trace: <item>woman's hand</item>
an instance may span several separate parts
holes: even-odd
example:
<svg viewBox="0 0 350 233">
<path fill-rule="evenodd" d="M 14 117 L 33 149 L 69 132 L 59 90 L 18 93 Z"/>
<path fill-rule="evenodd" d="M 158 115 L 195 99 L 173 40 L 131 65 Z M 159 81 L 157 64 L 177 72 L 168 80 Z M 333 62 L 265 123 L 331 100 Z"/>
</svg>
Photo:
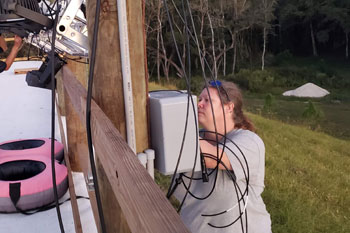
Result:
<svg viewBox="0 0 350 233">
<path fill-rule="evenodd" d="M 16 35 L 15 34 L 14 41 L 14 45 L 16 48 L 20 48 L 22 44 L 22 38 Z"/>
</svg>

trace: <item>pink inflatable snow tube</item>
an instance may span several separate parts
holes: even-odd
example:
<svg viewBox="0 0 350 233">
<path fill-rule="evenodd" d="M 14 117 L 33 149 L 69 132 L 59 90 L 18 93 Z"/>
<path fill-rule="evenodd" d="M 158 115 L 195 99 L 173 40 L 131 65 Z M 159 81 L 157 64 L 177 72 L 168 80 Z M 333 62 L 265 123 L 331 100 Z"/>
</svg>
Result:
<svg viewBox="0 0 350 233">
<path fill-rule="evenodd" d="M 20 155 L 16 156 L 0 156 L 0 212 L 15 212 L 19 209 L 24 211 L 42 207 L 51 203 L 54 201 L 52 178 L 51 160 L 49 157 L 42 155 Z M 55 165 L 57 189 L 59 198 L 62 197 L 68 188 L 67 169 L 65 165 L 60 164 L 55 160 Z M 16 206 L 12 200 L 14 191 L 19 198 Z M 16 186 L 16 190 L 12 190 L 14 186 Z"/>
<path fill-rule="evenodd" d="M 51 152 L 51 139 L 47 138 L 41 138 L 37 139 L 31 139 L 17 140 L 13 140 L 1 143 L 0 144 L 0 159 L 4 156 L 11 156 L 26 155 L 31 154 L 49 156 L 50 158 Z M 55 155 L 55 159 L 59 161 L 62 161 L 64 157 L 64 149 L 62 144 L 56 140 L 55 139 L 54 146 L 55 144 L 55 149 L 54 153 Z"/>
</svg>

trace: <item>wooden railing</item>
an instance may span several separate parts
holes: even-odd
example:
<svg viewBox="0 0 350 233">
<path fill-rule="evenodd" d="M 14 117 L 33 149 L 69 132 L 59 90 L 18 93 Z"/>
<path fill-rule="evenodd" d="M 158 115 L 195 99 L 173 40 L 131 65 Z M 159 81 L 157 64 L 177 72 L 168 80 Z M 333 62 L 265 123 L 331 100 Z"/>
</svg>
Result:
<svg viewBox="0 0 350 233">
<path fill-rule="evenodd" d="M 92 137 L 96 154 L 112 190 L 100 190 L 101 193 L 108 192 L 119 204 L 131 232 L 150 233 L 164 233 L 189 232 L 174 209 L 166 198 L 164 194 L 152 179 L 115 127 L 110 120 L 96 103 L 92 100 L 91 111 L 91 117 Z M 87 91 L 76 79 L 72 73 L 67 67 L 63 67 L 63 71 L 62 80 L 66 97 L 68 97 L 75 111 L 79 117 L 83 125 L 85 125 L 86 101 Z M 114 224 L 111 220 L 118 216 L 108 216 L 108 211 L 103 210 L 107 220 L 105 225 Z"/>
</svg>

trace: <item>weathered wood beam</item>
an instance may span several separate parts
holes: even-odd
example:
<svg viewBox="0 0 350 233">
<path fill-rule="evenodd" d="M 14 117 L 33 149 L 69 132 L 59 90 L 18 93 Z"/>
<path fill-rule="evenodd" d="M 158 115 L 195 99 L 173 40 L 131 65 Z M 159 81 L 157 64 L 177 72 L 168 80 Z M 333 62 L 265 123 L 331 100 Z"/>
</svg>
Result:
<svg viewBox="0 0 350 233">
<path fill-rule="evenodd" d="M 26 74 L 31 71 L 35 70 L 39 70 L 39 68 L 24 68 L 20 69 L 14 69 L 14 72 L 16 75 L 21 74 Z"/>
<path fill-rule="evenodd" d="M 113 124 L 94 101 L 92 101 L 91 112 L 91 119 L 92 135 L 95 149 L 102 167 L 111 186 L 112 190 L 122 209 L 129 227 L 132 232 L 148 233 L 164 233 L 189 232 L 172 206 L 158 186 L 154 182 Z M 86 102 L 86 91 L 79 83 L 65 66 L 63 69 L 63 83 L 73 105 L 79 116 L 81 121 L 85 123 Z"/>
<path fill-rule="evenodd" d="M 72 171 L 83 172 L 86 177 L 88 170 L 81 169 L 88 167 L 89 161 L 88 163 L 87 142 L 86 130 L 85 125 L 81 124 L 79 117 L 74 110 L 66 94 L 64 96 L 63 103 L 65 107 L 67 128 L 67 141 L 69 152 L 69 157 L 72 167 Z M 87 85 L 87 72 L 88 66 L 85 64 L 79 63 L 69 60 L 68 59 L 67 66 L 77 79 L 85 89 Z M 85 150 L 80 150 L 85 148 Z"/>
</svg>

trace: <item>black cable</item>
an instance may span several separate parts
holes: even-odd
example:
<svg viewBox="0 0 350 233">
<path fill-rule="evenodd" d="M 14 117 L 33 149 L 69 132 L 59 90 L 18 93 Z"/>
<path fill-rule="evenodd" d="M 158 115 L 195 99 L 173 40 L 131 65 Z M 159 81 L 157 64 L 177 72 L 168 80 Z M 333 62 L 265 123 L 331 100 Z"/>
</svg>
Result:
<svg viewBox="0 0 350 233">
<path fill-rule="evenodd" d="M 209 66 L 204 56 L 199 47 L 198 40 L 194 29 L 194 31 L 196 38 L 197 45 L 201 59 L 201 64 L 203 75 L 205 82 L 205 87 L 208 93 L 210 101 L 214 123 L 215 132 L 217 132 L 216 122 L 211 98 L 207 84 L 208 82 L 206 78 L 204 66 L 203 61 L 205 60 L 206 64 L 209 68 Z M 185 76 L 187 84 L 188 88 L 190 85 L 186 76 L 186 74 L 179 52 L 174 34 L 174 31 L 172 26 L 172 22 L 166 0 L 164 0 L 164 6 L 166 10 L 168 18 L 170 28 L 178 58 Z M 217 142 L 217 163 L 215 170 L 217 170 L 215 174 L 215 179 L 213 187 L 211 191 L 207 197 L 209 197 L 215 188 L 218 172 L 218 168 L 221 162 L 224 153 L 223 149 L 219 157 L 219 147 Z M 189 185 L 190 186 L 186 189 L 186 193 L 180 206 L 179 211 L 185 200 L 188 194 L 192 183 L 192 179 L 194 174 L 194 166 L 193 169 L 190 180 Z M 223 113 L 225 113 L 222 99 L 218 85 L 215 86 L 218 92 L 222 106 Z M 172 187 L 177 169 L 176 169 L 172 178 L 170 188 L 169 186 L 168 194 Z M 193 18 L 191 12 L 188 1 L 187 0 L 187 5 L 189 9 L 193 27 L 194 28 Z M 224 134 L 226 135 L 227 132 L 225 114 L 224 115 L 224 130 L 225 130 Z M 184 17 L 186 32 L 188 33 L 189 29 L 187 23 L 186 17 Z M 225 149 L 226 140 L 225 136 L 223 144 Z M 215 134 L 216 140 L 218 143 L 218 134 Z M 185 11 L 183 4 L 182 0 L 183 11 Z M 243 224 L 242 226 L 242 232 L 243 230 Z M 178 158 L 179 163 L 180 158 Z M 193 38 L 192 33 L 191 36 Z M 189 65 L 190 68 L 190 62 Z M 209 69 L 211 72 L 210 68 Z M 180 15 L 181 18 L 181 14 Z"/>
<path fill-rule="evenodd" d="M 223 143 L 218 142 L 220 143 L 219 144 L 223 145 L 223 149 L 227 149 L 232 153 L 234 154 L 238 161 L 239 161 L 244 173 L 245 177 L 249 184 L 249 168 L 248 163 L 246 157 L 243 152 L 237 144 L 231 139 L 226 136 L 219 133 L 218 133 L 211 131 L 205 131 L 208 133 L 215 133 L 232 143 L 239 151 L 243 158 L 247 168 L 247 173 L 245 173 L 245 169 L 244 169 L 243 165 L 240 160 L 234 152 L 228 147 Z M 215 140 L 207 140 L 209 141 L 216 142 Z"/>
<path fill-rule="evenodd" d="M 215 188 L 219 166 L 222 162 L 221 161 L 224 153 L 223 149 L 219 157 L 219 149 L 218 136 L 215 118 L 212 102 L 207 83 L 208 83 L 205 72 L 204 63 L 207 65 L 212 75 L 213 75 L 211 70 L 206 59 L 205 58 L 205 54 L 200 50 L 198 40 L 196 34 L 196 30 L 194 29 L 195 39 L 193 39 L 195 41 L 198 48 L 201 60 L 201 64 L 203 75 L 205 82 L 205 89 L 207 90 L 209 97 L 214 121 L 214 125 L 215 133 L 216 140 L 212 140 L 217 143 L 217 154 L 216 158 L 217 164 L 213 171 L 217 171 L 215 174 L 215 181 L 212 189 L 208 196 L 209 197 L 211 193 Z M 185 70 L 181 60 L 174 35 L 170 14 L 166 4 L 166 1 L 164 0 L 164 5 L 168 16 L 169 24 L 175 45 L 176 51 L 178 55 L 179 61 L 183 70 Z M 182 204 L 183 204 L 190 189 L 191 184 L 193 177 L 193 172 L 192 172 L 188 189 L 186 189 L 186 193 L 182 202 L 179 209 L 181 209 Z M 221 86 L 215 85 L 218 92 L 222 106 L 223 113 L 225 113 L 221 94 L 219 88 Z M 244 193 L 248 193 L 249 175 L 248 171 L 248 178 L 244 170 L 245 177 L 247 182 L 247 187 Z M 193 19 L 189 5 L 188 0 L 187 0 L 187 4 L 190 14 L 192 22 L 193 28 L 195 29 Z M 224 135 L 228 134 L 227 133 L 225 114 L 224 115 Z M 184 22 L 187 34 L 190 30 L 188 26 L 187 27 L 186 17 L 185 18 Z M 223 227 L 211 225 L 213 227 L 220 228 L 227 227 L 235 223 L 236 221 L 226 226 L 221 226 Z M 223 148 L 226 149 L 226 137 L 224 137 Z M 170 187 L 172 187 L 176 171 L 172 179 Z M 244 232 L 243 223 L 241 218 L 242 233 Z M 186 77 L 186 71 L 184 75 L 187 82 L 188 87 L 188 80 Z M 177 10 L 175 3 L 173 2 L 176 10 Z M 187 37 L 187 44 L 189 45 L 188 39 Z M 240 162 L 240 163 L 244 171 L 242 163 Z M 191 38 L 193 38 L 192 33 L 191 34 Z M 181 14 L 178 12 L 181 18 Z M 246 226 L 247 224 L 247 218 L 246 220 Z M 183 5 L 183 0 L 181 4 Z M 183 11 L 185 11 L 183 6 Z M 238 195 L 237 190 L 236 193 Z M 190 62 L 189 65 L 190 68 Z M 247 166 L 248 169 L 248 163 Z M 239 207 L 240 210 L 240 204 Z M 211 79 L 214 80 L 216 79 Z"/>
<path fill-rule="evenodd" d="M 221 160 L 220 163 L 225 169 L 226 174 L 230 177 L 234 184 L 237 184 L 237 180 L 234 171 L 229 169 L 228 168 Z M 224 211 L 219 213 L 213 214 L 202 214 L 202 216 L 210 217 L 211 216 L 216 216 L 224 213 L 228 211 Z M 246 194 L 242 192 L 239 186 L 238 187 L 239 191 L 241 195 L 241 197 L 242 198 L 238 199 L 238 202 L 242 201 L 244 202 L 243 196 Z M 205 154 L 204 156 L 214 160 L 218 160 L 217 157 L 214 156 L 210 154 Z M 245 186 L 248 187 L 248 184 Z M 246 180 L 247 182 L 247 178 L 246 176 Z M 248 196 L 248 191 L 247 194 Z"/>
<path fill-rule="evenodd" d="M 86 121 L 87 137 L 89 152 L 90 163 L 92 172 L 97 204 L 100 221 L 102 233 L 106 233 L 106 229 L 104 216 L 103 212 L 101 199 L 97 176 L 95 161 L 94 156 L 92 139 L 91 130 L 91 108 L 92 92 L 94 73 L 96 53 L 98 35 L 99 27 L 99 22 L 100 10 L 101 0 L 97 0 L 96 4 L 95 19 L 93 32 L 93 36 L 90 66 L 88 82 L 87 98 L 86 109 Z"/>
<path fill-rule="evenodd" d="M 234 172 L 229 170 L 225 164 L 221 161 L 220 160 L 220 164 L 225 167 L 226 174 L 230 177 L 233 182 L 234 187 L 237 198 L 237 202 L 239 211 L 239 216 L 234 220 L 231 223 L 221 226 L 214 225 L 210 223 L 208 223 L 208 225 L 214 228 L 226 228 L 232 225 L 238 221 L 239 219 L 241 222 L 242 232 L 244 232 L 242 217 L 245 212 L 246 216 L 246 220 L 247 218 L 247 212 L 245 207 L 245 211 L 244 213 L 241 209 L 240 202 L 242 201 L 244 206 L 245 206 L 245 202 L 244 197 L 245 193 L 242 193 L 242 192 L 236 181 L 236 179 L 234 175 Z M 211 217 L 220 215 L 228 212 L 228 210 L 226 210 L 218 213 L 212 214 L 203 214 L 200 216 L 207 217 Z M 219 161 L 216 156 L 208 154 L 204 156 L 207 157 L 211 159 Z M 186 185 L 182 179 L 182 181 L 185 188 L 186 189 L 187 189 Z M 191 192 L 189 192 L 192 197 L 196 198 L 197 197 L 191 195 Z M 247 192 L 247 198 L 248 196 L 248 190 Z M 238 191 L 240 193 L 240 197 L 238 193 Z M 248 183 L 246 187 L 248 188 Z"/>
<path fill-rule="evenodd" d="M 187 117 L 185 123 L 185 127 L 184 134 L 181 147 L 180 152 L 173 176 L 167 193 L 167 197 L 170 198 L 169 193 L 174 192 L 171 190 L 173 185 L 180 161 L 185 138 L 187 130 L 188 119 L 189 103 L 189 99 L 191 100 L 194 116 L 196 126 L 195 129 L 198 129 L 197 121 L 197 117 L 195 113 L 195 107 L 190 88 L 190 83 L 184 68 L 184 66 L 181 60 L 179 50 L 176 41 L 173 28 L 172 22 L 169 11 L 167 5 L 166 0 L 164 0 L 164 4 L 167 14 L 172 36 L 175 46 L 177 54 L 178 57 L 183 71 L 184 71 L 184 75 L 187 85 L 188 98 L 187 107 L 187 111 L 186 115 Z M 192 169 L 192 177 L 194 174 L 194 172 L 197 160 L 198 152 L 198 135 L 196 132 L 196 152 L 194 165 Z M 179 212 L 186 198 L 187 194 L 185 194 L 185 196 L 183 200 L 178 209 Z M 190 187 L 191 185 L 191 180 L 190 182 Z"/>
<path fill-rule="evenodd" d="M 184 65 L 183 65 L 179 51 L 175 37 L 170 14 L 166 1 L 167 0 L 164 0 L 164 6 L 166 10 L 168 18 L 169 24 L 171 30 L 171 34 L 173 39 L 176 51 L 182 70 L 186 71 L 185 70 Z M 216 123 L 214 114 L 213 107 L 209 91 L 208 92 L 207 80 L 205 80 L 205 82 L 209 97 L 213 116 L 214 122 L 214 126 L 216 132 L 217 130 Z M 178 157 L 178 162 L 172 178 L 171 183 L 169 187 L 168 193 L 170 192 L 172 187 L 179 162 L 181 158 L 181 156 Z M 185 76 L 187 86 L 190 93 L 190 83 L 187 77 L 186 72 L 184 72 L 184 78 Z M 214 185 L 211 191 L 207 197 L 209 197 L 215 188 L 217 177 L 217 173 L 215 173 L 215 180 Z M 179 211 L 184 203 L 187 196 L 187 192 L 186 192 L 178 210 Z M 195 163 L 194 165 L 191 176 L 193 177 L 194 173 Z M 205 78 L 205 72 L 203 67 L 202 65 L 203 76 L 204 74 L 204 80 Z M 224 118 L 225 132 L 226 134 L 226 122 Z M 222 102 L 222 98 L 221 97 L 220 92 L 218 92 L 220 97 L 221 102 Z M 217 154 L 219 154 L 219 149 L 217 146 Z M 190 181 L 189 187 L 191 186 L 192 178 Z M 196 120 L 196 129 L 198 129 L 197 122 Z M 223 151 L 220 157 L 220 159 L 221 159 L 223 155 Z M 187 24 L 185 19 L 186 29 L 187 27 L 188 29 Z M 219 165 L 219 161 L 217 164 L 217 169 Z M 198 146 L 198 138 L 196 142 Z M 224 109 L 222 105 L 222 107 L 224 113 Z M 192 102 L 193 104 L 193 100 L 191 97 Z M 195 116 L 195 120 L 196 118 L 198 116 Z M 189 119 L 186 119 L 186 123 L 187 121 Z M 191 18 L 192 19 L 192 23 L 193 23 L 193 19 Z M 197 137 L 199 136 L 196 133 Z M 218 141 L 218 137 L 216 136 L 217 137 L 217 141 Z M 192 17 L 191 12 L 190 15 Z M 185 31 L 188 32 L 188 30 Z M 189 11 L 190 13 L 190 8 Z"/>
<path fill-rule="evenodd" d="M 64 228 L 61 214 L 59 206 L 57 187 L 56 181 L 55 162 L 54 150 L 55 144 L 54 146 L 55 132 L 55 89 L 56 85 L 55 78 L 55 46 L 56 32 L 56 28 L 60 6 L 61 5 L 57 5 L 56 18 L 55 16 L 53 31 L 52 36 L 51 57 L 52 66 L 51 73 L 51 95 L 52 93 L 51 100 L 52 100 L 51 107 L 52 105 L 51 114 L 51 158 L 52 174 L 52 178 L 54 197 L 56 206 L 57 216 L 58 219 L 61 232 L 64 233 Z"/>
<path fill-rule="evenodd" d="M 215 116 L 213 109 L 213 107 L 211 98 L 208 87 L 208 80 L 207 80 L 204 66 L 203 62 L 204 60 L 207 66 L 207 67 L 211 73 L 211 76 L 213 76 L 212 70 L 211 70 L 209 65 L 205 58 L 205 57 L 200 49 L 198 39 L 196 32 L 194 23 L 191 11 L 188 0 L 186 0 L 187 6 L 191 21 L 195 38 L 193 38 L 192 33 L 190 34 L 192 38 L 195 42 L 197 46 L 201 60 L 201 66 L 202 70 L 203 78 L 205 82 L 205 89 L 207 90 L 210 101 L 211 108 L 214 121 L 214 128 L 216 132 L 217 130 Z M 216 86 L 219 96 L 221 103 L 222 103 L 223 103 L 221 94 L 220 93 L 219 88 L 220 87 Z M 224 115 L 224 123 L 225 135 L 226 133 L 226 122 L 225 113 Z M 220 159 L 217 164 L 217 168 L 219 166 L 219 162 L 220 162 L 223 155 L 223 152 L 220 157 Z M 187 33 L 188 32 L 190 31 L 188 27 L 187 28 L 187 23 L 185 23 Z M 217 146 L 217 154 L 219 154 L 219 149 Z M 224 109 L 223 104 L 222 104 L 222 109 L 224 114 Z M 218 142 L 218 137 L 216 137 L 216 138 Z M 214 178 L 217 179 L 217 176 Z M 202 58 L 201 56 L 202 54 Z"/>
<path fill-rule="evenodd" d="M 234 185 L 236 192 L 239 208 L 239 210 L 240 216 L 235 220 L 229 224 L 222 226 L 216 226 L 212 224 L 208 223 L 209 226 L 216 228 L 225 228 L 230 226 L 234 224 L 239 218 L 243 213 L 240 206 L 240 201 L 242 200 L 244 205 L 245 205 L 244 196 L 245 194 L 248 198 L 248 194 L 249 188 L 248 190 L 249 184 L 249 167 L 246 158 L 241 150 L 234 141 L 228 138 L 228 140 L 232 142 L 235 145 L 242 155 L 245 161 L 247 168 L 247 173 L 246 173 L 242 163 L 235 153 L 228 147 L 225 148 L 229 150 L 233 154 L 234 154 L 241 166 L 245 177 L 246 183 L 247 184 L 244 192 L 243 194 L 239 186 L 234 181 Z M 246 219 L 245 217 L 246 228 L 246 232 L 248 232 L 248 223 L 247 214 L 247 210 L 245 207 L 245 211 Z M 244 229 L 242 219 L 240 219 L 242 230 L 244 233 Z M 237 188 L 241 196 L 241 199 L 239 199 Z M 228 172 L 228 170 L 226 166 L 222 163 L 222 164 Z M 215 158 L 216 160 L 215 156 L 211 155 L 209 155 Z M 218 214 L 214 214 L 214 216 L 220 214 L 219 212 Z M 228 173 L 229 176 L 231 176 L 231 173 Z M 209 215 L 201 215 L 204 216 L 211 216 Z M 222 213 L 226 213 L 224 212 L 226 211 L 222 212 Z M 213 133 L 215 132 L 210 132 Z"/>
<path fill-rule="evenodd" d="M 236 192 L 239 208 L 239 215 L 234 221 L 229 224 L 222 226 L 217 226 L 210 223 L 208 223 L 208 225 L 214 228 L 225 228 L 230 226 L 237 222 L 239 220 L 240 220 L 242 229 L 242 232 L 244 232 L 243 221 L 240 217 L 244 214 L 243 213 L 241 209 L 240 202 L 242 201 L 244 206 L 245 206 L 244 195 L 248 196 L 249 176 L 249 169 L 248 164 L 242 150 L 238 147 L 239 146 L 230 139 L 228 138 L 226 139 L 230 141 L 235 145 L 242 155 L 245 161 L 246 167 L 247 165 L 247 171 L 246 173 L 242 163 L 238 157 L 230 148 L 226 146 L 226 149 L 230 150 L 232 154 L 234 154 L 237 159 L 242 167 L 246 182 L 246 187 L 243 193 L 239 186 L 236 183 L 236 178 L 234 174 L 234 171 L 230 171 L 221 160 L 220 164 L 224 166 L 225 169 L 227 174 L 231 179 L 233 182 Z M 191 193 L 186 185 L 182 179 L 182 182 L 185 188 L 193 198 L 201 200 L 201 198 L 197 197 L 192 193 Z M 212 214 L 203 214 L 201 215 L 207 217 L 212 216 L 216 216 L 227 212 L 228 211 L 223 211 L 218 213 Z M 244 212 L 245 213 L 246 233 L 248 228 L 247 219 L 247 210 L 246 208 Z M 216 156 L 212 155 L 205 155 L 205 156 L 215 160 L 220 161 L 219 160 Z M 214 142 L 216 141 L 214 140 L 210 140 Z M 223 142 L 219 144 L 223 145 Z M 217 171 L 218 173 L 217 169 L 212 171 Z M 238 193 L 238 191 L 240 193 L 240 197 Z M 211 133 L 216 133 L 214 132 L 208 132 Z M 221 135 L 219 136 L 223 136 L 225 135 Z"/>
<path fill-rule="evenodd" d="M 56 12 L 52 12 L 53 10 L 48 4 L 46 1 L 47 0 L 43 0 L 44 3 L 48 9 L 50 14 L 48 15 L 50 15 L 52 20 L 54 20 L 53 16 L 57 13 Z M 54 5 L 53 3 L 53 7 L 56 3 L 56 1 Z"/>
<path fill-rule="evenodd" d="M 241 195 L 245 195 L 248 191 L 249 179 L 249 168 L 247 162 L 246 164 L 247 168 L 247 172 L 245 172 L 245 169 L 242 163 L 236 154 L 228 147 L 225 148 L 230 151 L 233 155 L 234 154 L 240 164 L 242 168 L 247 185 L 245 191 L 244 189 L 244 193 Z M 208 198 L 208 193 L 207 195 L 203 197 L 199 197 L 190 192 L 190 195 L 194 198 L 198 200 L 206 200 L 204 199 Z M 212 170 L 217 172 L 220 170 L 214 169 Z M 243 158 L 245 158 L 244 154 L 242 154 L 243 156 Z M 220 164 L 222 164 L 222 161 L 220 161 Z M 210 193 L 211 195 L 212 191 L 212 189 Z M 233 172 L 234 174 L 234 171 L 230 171 Z M 223 145 L 222 142 L 221 145 Z M 217 159 L 218 161 L 220 160 L 218 159 Z M 211 140 L 214 141 L 216 140 Z M 186 186 L 185 188 L 187 189 Z M 229 138 L 228 140 L 230 140 Z M 214 156 L 213 154 L 212 156 Z M 216 156 L 215 158 L 217 158 Z"/>
</svg>

